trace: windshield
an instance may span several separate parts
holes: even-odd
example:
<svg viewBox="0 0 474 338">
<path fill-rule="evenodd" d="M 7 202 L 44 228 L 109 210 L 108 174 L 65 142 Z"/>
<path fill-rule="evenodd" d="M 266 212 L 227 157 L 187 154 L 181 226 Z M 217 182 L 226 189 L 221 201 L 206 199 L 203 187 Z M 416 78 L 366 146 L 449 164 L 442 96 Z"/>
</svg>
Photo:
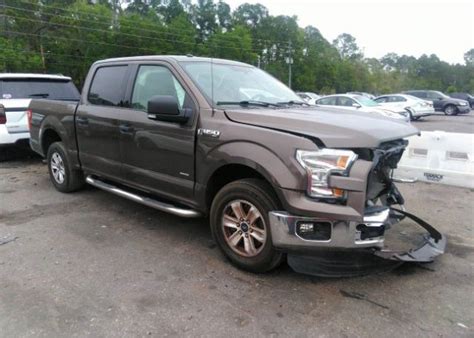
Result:
<svg viewBox="0 0 474 338">
<path fill-rule="evenodd" d="M 186 61 L 181 63 L 185 70 L 195 83 L 204 93 L 208 98 L 212 100 L 214 105 L 231 102 L 254 101 L 260 101 L 275 104 L 283 102 L 301 102 L 301 99 L 290 89 L 267 73 L 257 68 L 243 65 L 235 65 L 214 63 L 211 70 L 211 62 L 194 62 Z"/>
<path fill-rule="evenodd" d="M 56 100 L 79 100 L 80 95 L 77 89 L 71 81 L 42 79 L 4 79 L 0 80 L 0 90 L 1 94 L 0 98 L 5 99 L 9 99 L 46 98 Z"/>
<path fill-rule="evenodd" d="M 355 98 L 362 106 L 371 107 L 378 106 L 379 104 L 373 100 L 367 97 L 363 96 L 356 96 Z"/>
</svg>

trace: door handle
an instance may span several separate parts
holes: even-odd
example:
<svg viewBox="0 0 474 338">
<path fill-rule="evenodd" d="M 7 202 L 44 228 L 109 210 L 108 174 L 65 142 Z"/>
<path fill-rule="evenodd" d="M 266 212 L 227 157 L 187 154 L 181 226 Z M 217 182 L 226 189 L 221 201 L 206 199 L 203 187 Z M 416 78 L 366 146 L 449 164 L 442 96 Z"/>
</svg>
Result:
<svg viewBox="0 0 474 338">
<path fill-rule="evenodd" d="M 76 120 L 77 124 L 85 126 L 89 124 L 89 121 L 87 117 L 77 117 Z"/>
<path fill-rule="evenodd" d="M 131 125 L 127 124 L 122 124 L 120 125 L 119 126 L 120 132 L 124 134 L 128 134 L 132 133 L 134 129 Z"/>
</svg>

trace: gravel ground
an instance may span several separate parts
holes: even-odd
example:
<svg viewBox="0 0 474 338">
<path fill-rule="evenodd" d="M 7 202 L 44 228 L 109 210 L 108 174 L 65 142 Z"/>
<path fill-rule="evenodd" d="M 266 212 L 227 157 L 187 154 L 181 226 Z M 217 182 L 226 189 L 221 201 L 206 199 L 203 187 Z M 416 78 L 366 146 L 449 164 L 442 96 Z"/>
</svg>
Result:
<svg viewBox="0 0 474 338">
<path fill-rule="evenodd" d="M 405 266 L 391 272 L 350 279 L 325 279 L 296 274 L 286 265 L 269 274 L 257 275 L 240 271 L 229 264 L 212 242 L 206 220 L 184 220 L 134 203 L 89 187 L 75 194 L 62 194 L 54 190 L 49 181 L 46 167 L 36 158 L 0 163 L 0 337 L 48 337 L 92 336 L 97 337 L 138 336 L 265 336 L 376 337 L 382 336 L 413 337 L 474 337 L 474 281 L 473 190 L 421 183 L 401 185 L 401 189 L 407 200 L 408 209 L 429 221 L 448 236 L 448 251 L 431 265 Z"/>
<path fill-rule="evenodd" d="M 440 130 L 449 132 L 462 133 L 474 133 L 474 112 L 472 109 L 469 114 L 465 114 L 456 116 L 451 116 L 439 115 L 435 115 L 422 118 L 421 120 L 412 122 L 416 127 L 423 131 L 431 131 Z"/>
</svg>

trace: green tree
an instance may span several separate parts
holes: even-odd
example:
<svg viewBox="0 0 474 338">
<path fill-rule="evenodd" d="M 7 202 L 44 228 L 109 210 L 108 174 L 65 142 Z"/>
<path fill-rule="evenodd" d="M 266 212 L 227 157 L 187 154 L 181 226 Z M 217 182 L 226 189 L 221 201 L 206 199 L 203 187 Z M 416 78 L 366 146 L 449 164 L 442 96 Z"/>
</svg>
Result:
<svg viewBox="0 0 474 338">
<path fill-rule="evenodd" d="M 347 33 L 343 33 L 338 36 L 333 42 L 334 47 L 339 51 L 339 53 L 343 59 L 354 60 L 359 60 L 363 58 L 363 54 L 362 51 L 357 44 L 355 38 L 351 35 Z"/>
</svg>

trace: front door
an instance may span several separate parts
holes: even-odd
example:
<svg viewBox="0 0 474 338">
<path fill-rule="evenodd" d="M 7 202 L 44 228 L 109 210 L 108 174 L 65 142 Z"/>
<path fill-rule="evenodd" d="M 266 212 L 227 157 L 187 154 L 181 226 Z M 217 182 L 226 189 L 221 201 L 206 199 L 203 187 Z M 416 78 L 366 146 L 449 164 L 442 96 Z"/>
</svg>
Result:
<svg viewBox="0 0 474 338">
<path fill-rule="evenodd" d="M 194 181 L 195 116 L 197 107 L 189 93 L 169 67 L 164 64 L 143 64 L 136 67 L 135 80 L 130 93 L 130 111 L 119 123 L 121 151 L 124 177 L 127 182 L 141 189 L 167 197 L 192 200 Z M 147 103 L 155 95 L 168 95 L 176 98 L 180 109 L 191 109 L 194 116 L 185 124 L 152 120 L 147 118 Z"/>
</svg>

